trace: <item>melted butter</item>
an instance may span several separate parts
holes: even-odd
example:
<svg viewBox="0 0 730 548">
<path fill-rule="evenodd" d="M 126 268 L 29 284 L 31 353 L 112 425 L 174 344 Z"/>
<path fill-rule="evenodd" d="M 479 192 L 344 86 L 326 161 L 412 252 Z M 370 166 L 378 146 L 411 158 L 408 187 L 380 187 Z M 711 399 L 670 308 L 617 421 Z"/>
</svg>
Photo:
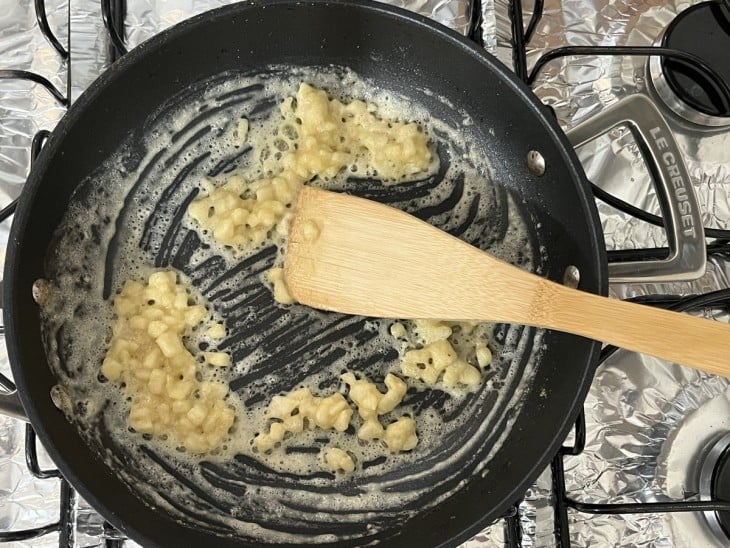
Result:
<svg viewBox="0 0 730 548">
<path fill-rule="evenodd" d="M 324 91 L 302 82 L 295 97 L 288 97 L 281 103 L 280 116 L 273 115 L 270 121 L 278 123 L 273 129 L 254 138 L 255 148 L 259 151 L 260 171 L 264 177 L 248 181 L 240 175 L 234 175 L 220 187 L 192 203 L 188 209 L 189 215 L 219 243 L 233 247 L 235 251 L 241 251 L 252 245 L 259 245 L 287 236 L 284 221 L 300 188 L 314 178 L 327 182 L 347 167 L 350 172 L 394 183 L 433 173 L 438 166 L 438 158 L 431 152 L 427 137 L 418 124 L 379 118 L 376 105 L 357 100 L 346 103 L 330 97 Z M 304 226 L 304 236 L 317 237 L 310 227 Z M 237 130 L 240 139 L 243 132 L 239 126 Z"/>
<path fill-rule="evenodd" d="M 208 237 L 183 212 L 199 197 L 226 183 L 233 172 L 245 172 L 251 180 L 266 178 L 266 158 L 277 153 L 272 131 L 281 121 L 274 116 L 284 99 L 294 94 L 301 81 L 309 82 L 344 102 L 359 98 L 377 105 L 382 117 L 417 121 L 440 152 L 439 172 L 422 180 L 390 185 L 347 170 L 313 184 L 387 200 L 505 259 L 528 266 L 540 251 L 532 249 L 519 209 L 511 197 L 492 191 L 491 167 L 480 151 L 478 138 L 462 125 L 439 121 L 417 102 L 377 88 L 346 69 L 274 67 L 259 75 L 225 75 L 186 90 L 185 100 L 173 100 L 155 116 L 143 141 L 131 139 L 80 187 L 48 253 L 43 308 L 43 336 L 50 362 L 71 403 L 70 417 L 109 465 L 151 506 L 159 507 L 194 526 L 223 535 L 240 535 L 264 541 L 321 542 L 346 537 L 368 536 L 419 509 L 439 502 L 431 493 L 436 484 L 444 497 L 474 474 L 484 473 L 489 461 L 472 462 L 475 450 L 496 451 L 510 431 L 492 431 L 504 407 L 518 405 L 517 384 L 530 382 L 530 367 L 516 379 L 517 363 L 541 347 L 516 328 L 495 339 L 495 358 L 482 387 L 469 394 L 424 391 L 412 383 L 395 415 L 379 417 L 387 425 L 404 413 L 416 418 L 419 445 L 409 453 L 390 454 L 382 444 L 361 444 L 351 432 L 309 430 L 268 454 L 257 453 L 252 440 L 267 427 L 266 406 L 271 396 L 307 386 L 320 398 L 345 390 L 338 378 L 348 369 L 375 381 L 384 393 L 383 377 L 399 363 L 389 330 L 390 322 L 329 314 L 298 307 L 281 308 L 274 302 L 264 278 L 280 258 L 275 247 L 262 244 L 234 257 L 231 248 Z M 129 431 L 126 422 L 130 402 L 120 398 L 119 388 L 97 376 L 113 326 L 112 298 L 126 279 L 143 279 L 159 268 L 173 268 L 204 300 L 210 318 L 184 341 L 189 349 L 212 350 L 206 331 L 221 322 L 228 335 L 214 349 L 231 354 L 233 365 L 215 370 L 215 378 L 230 385 L 229 400 L 239 408 L 230 439 L 217 453 L 202 457 L 170 449 Z M 321 471 L 325 447 L 336 447 L 355 458 L 357 469 L 347 476 Z M 502 239 L 493 239 L 489 228 L 496 217 L 510 219 Z M 328 534 L 309 524 L 312 511 L 323 519 L 332 516 Z"/>
</svg>

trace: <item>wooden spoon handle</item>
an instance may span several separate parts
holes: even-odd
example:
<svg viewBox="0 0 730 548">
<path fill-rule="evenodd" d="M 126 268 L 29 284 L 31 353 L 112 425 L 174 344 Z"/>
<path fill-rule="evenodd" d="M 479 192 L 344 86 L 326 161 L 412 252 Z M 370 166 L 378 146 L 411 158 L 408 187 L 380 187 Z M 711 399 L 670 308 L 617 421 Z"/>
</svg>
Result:
<svg viewBox="0 0 730 548">
<path fill-rule="evenodd" d="M 718 322 L 628 302 L 624 302 L 570 289 L 551 283 L 554 287 L 543 293 L 540 299 L 544 304 L 536 303 L 536 310 L 543 311 L 535 321 L 543 326 L 584 336 L 635 351 L 649 354 L 718 375 L 730 377 L 730 353 L 727 349 L 730 342 L 730 325 Z"/>
<path fill-rule="evenodd" d="M 375 317 L 487 321 L 523 324 L 568 332 L 670 360 L 715 374 L 730 377 L 730 353 L 726 348 L 730 342 L 730 325 L 646 306 L 615 300 L 568 288 L 510 265 L 404 212 L 367 200 L 306 187 L 300 193 L 290 231 L 284 271 L 291 293 L 297 301 L 318 308 Z M 316 226 L 316 236 L 307 236 L 305 226 Z"/>
</svg>

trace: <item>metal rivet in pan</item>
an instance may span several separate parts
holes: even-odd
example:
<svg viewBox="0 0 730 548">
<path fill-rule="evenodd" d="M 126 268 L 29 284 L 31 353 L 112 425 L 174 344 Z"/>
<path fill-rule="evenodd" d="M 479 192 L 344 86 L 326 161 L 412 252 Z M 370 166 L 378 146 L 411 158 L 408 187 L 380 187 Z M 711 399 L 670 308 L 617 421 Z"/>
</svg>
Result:
<svg viewBox="0 0 730 548">
<path fill-rule="evenodd" d="M 527 166 L 530 171 L 534 174 L 540 176 L 544 174 L 546 169 L 546 165 L 544 157 L 537 151 L 533 150 L 529 150 L 527 154 L 526 159 Z"/>
<path fill-rule="evenodd" d="M 70 416 L 72 411 L 72 404 L 71 400 L 66 391 L 62 386 L 58 385 L 54 385 L 50 391 L 50 396 L 53 403 L 57 408 L 65 414 Z"/>
<path fill-rule="evenodd" d="M 575 289 L 578 287 L 580 280 L 580 273 L 578 268 L 573 265 L 569 265 L 565 270 L 563 277 L 563 285 Z"/>
<path fill-rule="evenodd" d="M 48 303 L 50 299 L 52 290 L 50 281 L 43 279 L 37 279 L 32 286 L 32 296 L 34 301 L 43 309 Z"/>
</svg>

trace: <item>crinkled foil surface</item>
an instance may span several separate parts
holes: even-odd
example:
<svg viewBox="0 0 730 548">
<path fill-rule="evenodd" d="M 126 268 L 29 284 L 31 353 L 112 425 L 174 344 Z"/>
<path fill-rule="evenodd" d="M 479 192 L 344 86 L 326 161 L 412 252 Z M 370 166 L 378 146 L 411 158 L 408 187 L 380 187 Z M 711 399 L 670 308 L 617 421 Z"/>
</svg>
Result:
<svg viewBox="0 0 730 548">
<path fill-rule="evenodd" d="M 628 352 L 619 352 L 598 370 L 586 404 L 587 442 L 584 454 L 566 459 L 567 491 L 572 498 L 592 502 L 691 500 L 697 499 L 696 455 L 703 446 L 730 427 L 730 391 L 726 380 Z M 34 70 L 65 92 L 69 69 L 73 100 L 108 66 L 109 41 L 103 29 L 99 2 L 88 0 L 46 1 L 51 27 L 65 44 L 70 33 L 71 67 L 61 61 L 37 29 L 31 0 L 3 0 L 0 12 L 0 68 Z M 544 15 L 527 50 L 530 66 L 545 51 L 564 45 L 651 45 L 672 17 L 691 3 L 676 1 L 546 0 Z M 639 58 L 580 57 L 554 61 L 540 75 L 533 89 L 542 100 L 553 106 L 562 126 L 568 128 L 629 93 L 647 93 L 645 61 Z M 64 112 L 41 87 L 18 81 L 0 81 L 0 207 L 19 195 L 30 163 L 30 140 L 38 129 L 52 129 Z M 59 481 L 33 479 L 25 467 L 24 426 L 16 420 L 0 418 L 0 530 L 21 529 L 58 520 Z M 654 515 L 594 516 L 570 512 L 571 538 L 573 546 L 718 546 L 696 515 Z M 683 151 L 708 226 L 727 228 L 730 220 L 730 131 L 707 133 L 688 128 L 670 118 L 670 124 Z M 577 151 L 590 179 L 615 195 L 653 212 L 659 211 L 657 197 L 635 143 L 626 132 L 613 131 Z M 127 43 L 134 45 L 184 18 L 228 2 L 217 0 L 128 0 Z M 550 471 L 546 470 L 526 495 L 519 512 L 523 546 L 555 546 Z M 663 232 L 598 203 L 608 249 L 652 247 L 667 243 Z M 648 293 L 686 294 L 728 287 L 728 264 L 717 259 L 711 261 L 706 275 L 698 281 L 668 284 L 612 284 L 612 295 L 623 298 Z M 481 27 L 485 48 L 511 67 L 510 30 L 506 0 L 484 0 L 481 5 Z M 470 26 L 468 0 L 397 0 L 393 3 L 430 16 L 464 34 Z M 103 546 L 103 520 L 81 499 L 75 502 L 75 546 Z M 465 544 L 469 547 L 500 547 L 506 544 L 504 528 L 499 521 Z M 58 546 L 56 533 L 13 546 Z M 0 372 L 10 374 L 5 345 L 0 345 Z M 0 253 L 4 254 L 9 222 L 0 225 Z M 40 447 L 41 466 L 53 467 Z M 531 1 L 524 4 L 525 22 L 530 18 Z M 710 309 L 704 314 L 728 321 Z"/>
<path fill-rule="evenodd" d="M 698 457 L 708 445 L 730 429 L 730 394 L 727 380 L 642 355 L 621 351 L 599 368 L 585 405 L 587 434 L 586 449 L 580 456 L 565 459 L 568 495 L 575 500 L 598 503 L 698 500 Z M 545 0 L 544 14 L 528 47 L 529 68 L 546 51 L 566 45 L 654 45 L 662 30 L 677 14 L 696 2 L 676 1 Z M 532 87 L 541 100 L 554 108 L 560 124 L 567 129 L 632 93 L 652 95 L 647 86 L 646 58 L 583 56 L 558 59 L 545 66 Z M 581 514 L 570 511 L 571 543 L 575 546 L 601 546 L 704 547 L 728 545 L 728 541 L 714 538 L 699 514 L 630 514 L 619 516 Z M 730 129 L 709 131 L 690 127 L 668 112 L 665 116 L 683 153 L 707 228 L 730 228 Z M 647 169 L 631 134 L 619 128 L 577 150 L 589 179 L 614 195 L 656 214 L 659 210 L 658 198 Z M 597 201 L 608 249 L 627 249 L 666 246 L 664 230 L 648 225 Z M 648 294 L 694 294 L 729 287 L 727 260 L 711 259 L 706 273 L 699 281 L 664 284 L 611 284 L 611 295 L 622 298 Z M 507 0 L 496 0 L 496 54 L 507 66 L 513 66 Z M 555 539 L 541 535 L 529 539 L 536 546 L 554 546 Z M 552 531 L 552 513 L 543 524 L 538 514 L 536 531 Z M 726 323 L 729 319 L 713 310 L 704 310 L 704 315 Z M 533 3 L 525 1 L 524 20 L 528 23 Z"/>
<path fill-rule="evenodd" d="M 14 80 L 0 80 L 0 205 L 4 207 L 21 192 L 30 165 L 30 144 L 34 134 L 41 129 L 52 129 L 65 111 L 49 94 L 38 85 Z M 37 480 L 29 473 L 25 463 L 24 441 L 25 428 L 22 422 L 0 416 L 0 530 L 25 529 L 58 521 L 60 481 L 56 480 Z M 66 66 L 37 29 L 32 0 L 11 0 L 0 3 L 0 69 L 30 70 L 42 74 L 61 90 L 66 90 Z M 47 6 L 49 24 L 55 29 L 62 43 L 66 42 L 68 34 L 68 2 L 49 0 Z M 27 543 L 17 543 L 16 546 L 58 546 L 58 535 L 52 534 Z M 0 256 L 4 259 L 10 221 L 0 224 Z M 9 365 L 4 342 L 0 347 L 0 372 L 9 375 Z M 39 456 L 42 468 L 54 468 L 52 463 L 40 448 Z"/>
</svg>

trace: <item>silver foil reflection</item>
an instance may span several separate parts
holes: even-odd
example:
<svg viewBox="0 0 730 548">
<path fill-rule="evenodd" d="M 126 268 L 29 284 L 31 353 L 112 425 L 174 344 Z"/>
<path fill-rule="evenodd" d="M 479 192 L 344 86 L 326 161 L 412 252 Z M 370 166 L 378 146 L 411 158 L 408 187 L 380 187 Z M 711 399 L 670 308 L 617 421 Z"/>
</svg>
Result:
<svg viewBox="0 0 730 548">
<path fill-rule="evenodd" d="M 620 353 L 598 370 L 592 391 L 586 402 L 588 438 L 585 452 L 579 457 L 565 459 L 569 493 L 573 498 L 601 503 L 636 502 L 657 502 L 673 500 L 698 500 L 699 457 L 708 444 L 730 429 L 730 382 L 726 379 L 705 374 L 648 357 L 629 353 Z M 578 546 L 607 542 L 614 546 L 719 546 L 724 544 L 712 535 L 699 514 L 657 514 L 614 516 L 590 516 L 572 513 L 571 538 Z"/>
<path fill-rule="evenodd" d="M 41 129 L 52 129 L 65 111 L 41 86 L 18 80 L 0 80 L 0 209 L 20 195 L 29 168 L 30 160 L 30 145 L 34 134 Z M 26 467 L 24 446 L 25 424 L 0 415 L 0 531 L 30 528 L 51 523 L 58 520 L 59 480 L 35 480 Z M 44 76 L 65 94 L 66 86 L 66 66 L 38 30 L 33 11 L 33 0 L 16 0 L 4 3 L 0 12 L 0 69 L 32 70 Z M 68 1 L 46 0 L 49 23 L 63 44 L 67 41 L 67 27 L 64 23 L 68 13 Z M 35 540 L 13 544 L 18 547 L 58 546 L 58 534 L 50 534 Z M 0 224 L 0 258 L 4 259 L 10 225 L 10 220 Z M 0 337 L 0 372 L 9 377 L 9 364 L 4 341 Z M 40 447 L 39 458 L 43 468 L 54 467 Z"/>
<path fill-rule="evenodd" d="M 730 429 L 730 399 L 727 380 L 637 354 L 621 351 L 599 368 L 586 402 L 587 449 L 579 456 L 566 458 L 568 496 L 584 502 L 641 502 L 675 500 L 697 500 L 697 461 L 708 443 Z M 680 11 L 697 2 L 667 1 L 546 0 L 543 16 L 528 47 L 528 68 L 548 50 L 567 45 L 653 45 L 664 28 Z M 560 125 L 567 129 L 627 95 L 637 93 L 654 96 L 647 84 L 646 58 L 585 56 L 556 59 L 543 69 L 532 88 L 541 100 L 554 108 Z M 714 538 L 699 514 L 674 514 L 592 515 L 570 512 L 571 542 L 576 546 L 726 546 L 729 541 Z M 691 127 L 666 110 L 665 115 L 684 155 L 703 214 L 705 227 L 730 228 L 730 131 Z M 618 128 L 577 150 L 589 179 L 611 193 L 653 213 L 659 213 L 658 197 L 635 140 L 624 128 Z M 654 227 L 597 202 L 608 249 L 628 249 L 666 246 L 664 229 Z M 700 280 L 667 284 L 611 284 L 611 296 L 623 298 L 649 294 L 692 294 L 730 287 L 728 262 L 714 257 L 709 263 L 707 272 Z M 512 68 L 511 36 L 507 0 L 496 0 L 496 55 Z M 721 322 L 729 319 L 711 309 L 703 313 Z M 525 27 L 531 15 L 532 2 L 524 2 Z M 535 545 L 554 546 L 554 538 Z"/>
<path fill-rule="evenodd" d="M 544 15 L 530 44 L 528 61 L 531 65 L 547 50 L 566 45 L 653 45 L 664 28 L 688 3 L 675 0 L 658 4 L 652 1 L 620 3 L 603 0 L 563 2 L 561 10 L 553 0 L 546 3 Z M 647 59 L 643 57 L 580 56 L 563 58 L 547 65 L 535 82 L 534 91 L 546 103 L 554 108 L 561 124 L 567 129 L 627 95 L 637 93 L 654 96 L 647 84 Z M 730 202 L 727 197 L 730 186 L 730 130 L 708 130 L 682 122 L 666 109 L 666 117 L 684 155 L 707 227 L 726 227 L 730 222 Z M 590 179 L 612 194 L 654 213 L 660 212 L 658 198 L 636 144 L 629 132 L 616 130 L 577 151 Z M 599 203 L 608 249 L 653 247 L 667 244 L 663 229 L 648 226 Z"/>
</svg>

